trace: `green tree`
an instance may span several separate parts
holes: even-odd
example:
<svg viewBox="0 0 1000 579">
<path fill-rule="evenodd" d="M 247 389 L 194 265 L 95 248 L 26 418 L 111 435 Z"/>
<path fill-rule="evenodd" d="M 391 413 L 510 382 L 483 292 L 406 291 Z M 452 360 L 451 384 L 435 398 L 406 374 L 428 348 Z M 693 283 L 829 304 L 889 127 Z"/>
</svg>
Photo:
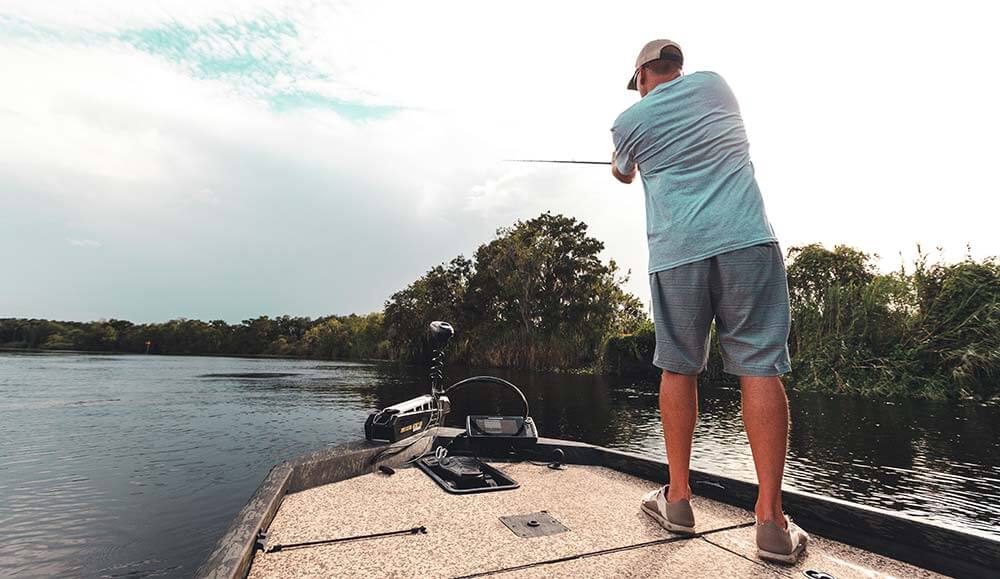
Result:
<svg viewBox="0 0 1000 579">
<path fill-rule="evenodd" d="M 517 222 L 512 226 L 498 230 L 496 239 L 480 247 L 475 254 L 475 271 L 469 286 L 469 310 L 474 312 L 476 351 L 481 361 L 496 365 L 536 368 L 570 367 L 593 362 L 608 330 L 633 328 L 641 322 L 642 303 L 619 287 L 628 278 L 620 276 L 615 262 L 604 263 L 598 258 L 604 244 L 587 235 L 587 225 L 573 218 L 545 213 L 533 219 Z"/>
<path fill-rule="evenodd" d="M 837 244 L 833 251 L 827 250 L 820 244 L 810 244 L 805 246 L 793 247 L 788 250 L 788 257 L 793 262 L 787 269 L 788 282 L 790 295 L 797 303 L 814 306 L 821 306 L 830 287 L 862 286 L 870 282 L 875 276 L 875 266 L 871 262 L 872 256 L 847 246 Z"/>
<path fill-rule="evenodd" d="M 426 333 L 429 323 L 436 320 L 449 321 L 465 331 L 460 332 L 455 344 L 451 346 L 452 359 L 462 359 L 467 351 L 468 338 L 467 331 L 469 316 L 466 299 L 473 267 L 471 261 L 461 255 L 448 262 L 436 266 L 404 289 L 393 294 L 385 304 L 384 317 L 385 336 L 391 344 L 392 357 L 411 361 L 420 360 L 426 355 Z"/>
</svg>

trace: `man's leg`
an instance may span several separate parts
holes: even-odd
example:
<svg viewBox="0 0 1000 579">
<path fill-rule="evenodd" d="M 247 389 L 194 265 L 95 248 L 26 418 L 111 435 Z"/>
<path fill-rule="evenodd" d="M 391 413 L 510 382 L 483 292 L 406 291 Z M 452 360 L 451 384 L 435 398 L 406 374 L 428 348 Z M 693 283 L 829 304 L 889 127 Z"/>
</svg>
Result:
<svg viewBox="0 0 1000 579">
<path fill-rule="evenodd" d="M 783 385 L 777 376 L 766 377 L 740 376 L 743 418 L 753 457 L 759 485 L 759 492 L 755 512 L 758 522 L 773 520 L 781 529 L 787 526 L 782 515 L 781 486 L 786 455 L 789 424 L 788 402 Z M 671 478 L 673 473 L 671 464 Z"/>
<path fill-rule="evenodd" d="M 653 364 L 662 370 L 660 390 L 660 408 L 671 482 L 665 499 L 671 503 L 690 498 L 689 474 L 692 438 L 697 416 L 697 375 L 705 369 L 708 354 L 710 330 L 713 315 L 708 276 L 712 266 L 710 258 L 651 274 L 650 278 L 655 339 Z"/>
<path fill-rule="evenodd" d="M 808 543 L 809 535 L 786 520 L 782 512 L 781 487 L 788 441 L 789 421 L 788 401 L 779 376 L 791 370 L 787 341 L 791 323 L 787 277 L 780 248 L 775 242 L 750 247 L 716 256 L 718 268 L 713 271 L 713 301 L 724 371 L 740 377 L 744 423 L 751 448 L 759 485 L 759 492 L 755 510 L 757 520 L 756 539 L 759 556 L 764 559 L 789 563 L 795 562 Z"/>
<path fill-rule="evenodd" d="M 697 375 L 686 375 L 674 373 L 664 370 L 662 374 L 659 398 L 661 417 L 669 467 L 670 483 L 666 501 L 671 502 L 690 498 L 689 474 L 693 432 L 697 419 L 698 408 L 697 393 Z"/>
</svg>

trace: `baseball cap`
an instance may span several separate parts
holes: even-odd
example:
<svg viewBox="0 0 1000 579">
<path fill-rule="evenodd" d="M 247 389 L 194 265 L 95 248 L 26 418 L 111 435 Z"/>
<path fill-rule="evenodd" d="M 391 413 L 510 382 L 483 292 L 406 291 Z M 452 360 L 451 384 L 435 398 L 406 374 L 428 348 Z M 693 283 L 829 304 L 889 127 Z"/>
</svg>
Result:
<svg viewBox="0 0 1000 579">
<path fill-rule="evenodd" d="M 657 39 L 646 43 L 640 52 L 636 60 L 635 70 L 627 87 L 628 90 L 637 90 L 636 82 L 639 69 L 644 65 L 652 61 L 660 59 L 665 59 L 675 61 L 683 66 L 683 54 L 680 47 L 676 42 L 665 39 Z M 679 55 L 669 51 L 664 50 L 669 47 L 673 47 L 681 54 Z"/>
</svg>

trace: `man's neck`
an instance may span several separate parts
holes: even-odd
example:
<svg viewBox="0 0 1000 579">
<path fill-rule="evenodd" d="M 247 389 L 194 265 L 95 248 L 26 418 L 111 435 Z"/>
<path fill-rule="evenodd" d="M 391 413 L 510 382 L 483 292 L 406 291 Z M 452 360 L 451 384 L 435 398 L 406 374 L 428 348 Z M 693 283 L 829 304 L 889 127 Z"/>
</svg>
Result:
<svg viewBox="0 0 1000 579">
<path fill-rule="evenodd" d="M 668 83 L 682 76 L 682 72 L 678 71 L 676 72 L 662 77 L 658 77 L 652 80 L 652 85 L 647 92 L 647 95 L 652 92 L 661 85 Z"/>
</svg>

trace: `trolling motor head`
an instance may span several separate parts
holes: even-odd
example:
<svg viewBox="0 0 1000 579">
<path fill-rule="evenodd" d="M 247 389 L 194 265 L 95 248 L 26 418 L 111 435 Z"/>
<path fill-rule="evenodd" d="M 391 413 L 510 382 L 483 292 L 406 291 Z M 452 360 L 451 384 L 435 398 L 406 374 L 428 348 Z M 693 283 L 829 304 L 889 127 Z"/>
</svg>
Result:
<svg viewBox="0 0 1000 579">
<path fill-rule="evenodd" d="M 432 350 L 442 350 L 454 334 L 454 330 L 450 323 L 443 321 L 432 321 L 429 326 L 429 337 Z"/>
</svg>

